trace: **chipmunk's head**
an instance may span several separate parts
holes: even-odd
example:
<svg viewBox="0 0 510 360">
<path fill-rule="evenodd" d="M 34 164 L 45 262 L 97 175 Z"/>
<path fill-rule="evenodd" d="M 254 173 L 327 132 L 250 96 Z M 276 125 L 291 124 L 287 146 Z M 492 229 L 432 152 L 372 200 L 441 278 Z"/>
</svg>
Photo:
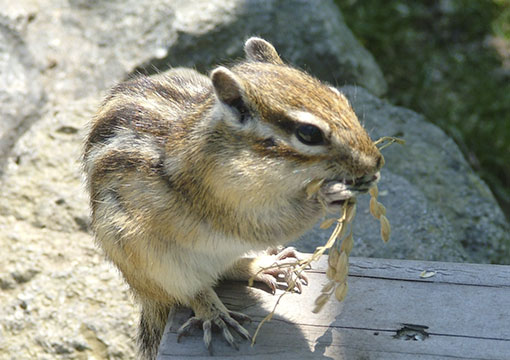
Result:
<svg viewBox="0 0 510 360">
<path fill-rule="evenodd" d="M 273 46 L 260 38 L 250 38 L 245 45 L 246 61 L 228 69 L 221 66 L 212 72 L 211 77 L 221 109 L 221 118 L 231 134 L 234 144 L 237 138 L 243 147 L 234 147 L 244 159 L 243 166 L 248 167 L 251 160 L 262 177 L 274 182 L 283 181 L 287 187 L 304 189 L 307 183 L 315 179 L 325 179 L 325 184 L 343 187 L 342 194 L 337 202 L 365 191 L 378 180 L 384 159 L 358 120 L 345 96 L 338 91 L 304 72 L 284 64 Z M 261 166 L 260 157 L 265 160 Z M 332 189 L 324 187 L 326 192 Z"/>
</svg>

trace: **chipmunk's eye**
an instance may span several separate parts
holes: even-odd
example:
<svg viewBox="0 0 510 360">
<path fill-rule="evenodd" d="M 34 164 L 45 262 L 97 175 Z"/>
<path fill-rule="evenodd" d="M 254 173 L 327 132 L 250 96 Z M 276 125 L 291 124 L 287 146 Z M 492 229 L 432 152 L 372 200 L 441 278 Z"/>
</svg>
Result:
<svg viewBox="0 0 510 360">
<path fill-rule="evenodd" d="M 296 128 L 296 136 L 298 140 L 307 145 L 320 145 L 324 144 L 324 137 L 322 131 L 318 127 L 308 124 L 304 124 L 306 125 L 301 125 Z"/>
</svg>

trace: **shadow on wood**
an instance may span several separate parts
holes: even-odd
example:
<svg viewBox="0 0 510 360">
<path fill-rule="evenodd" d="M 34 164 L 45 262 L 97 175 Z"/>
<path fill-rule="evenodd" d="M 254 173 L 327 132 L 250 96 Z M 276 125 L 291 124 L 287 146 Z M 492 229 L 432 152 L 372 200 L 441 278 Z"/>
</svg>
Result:
<svg viewBox="0 0 510 360">
<path fill-rule="evenodd" d="M 240 358 L 244 356 L 254 359 L 278 358 L 278 356 L 296 356 L 300 357 L 311 352 L 308 340 L 304 336 L 300 323 L 304 312 L 309 310 L 310 306 L 300 309 L 296 306 L 294 298 L 300 294 L 286 294 L 278 306 L 275 316 L 271 321 L 264 324 L 257 337 L 257 343 L 252 347 L 249 341 L 243 339 L 239 336 L 235 335 L 239 348 L 239 352 L 229 346 L 218 331 L 213 331 L 213 340 L 212 344 L 214 357 L 229 357 Z M 253 322 L 242 325 L 253 335 L 259 323 L 272 309 L 279 295 L 273 295 L 259 288 L 248 288 L 245 283 L 233 282 L 223 282 L 216 291 L 228 309 L 242 312 L 252 318 Z M 207 359 L 211 358 L 204 346 L 201 329 L 197 329 L 189 336 L 183 337 L 178 344 L 176 331 L 192 314 L 190 309 L 179 308 L 174 315 L 170 316 L 160 348 L 160 359 L 173 359 L 181 357 L 202 358 Z M 291 311 L 283 311 L 284 307 Z M 293 302 L 292 310 L 290 309 Z"/>
<path fill-rule="evenodd" d="M 242 359 L 322 359 L 366 360 L 385 359 L 391 360 L 474 359 L 510 360 L 510 308 L 508 304 L 510 297 L 510 266 L 483 265 L 356 258 L 350 259 L 349 292 L 344 303 L 338 303 L 333 297 L 319 314 L 312 314 L 314 300 L 327 280 L 325 274 L 326 259 L 322 258 L 308 274 L 310 285 L 303 288 L 303 294 L 288 294 L 283 297 L 272 320 L 264 324 L 253 347 L 246 341 L 239 339 L 240 351 L 230 348 L 218 333 L 213 334 L 214 357 Z M 249 288 L 242 283 L 228 282 L 220 285 L 218 292 L 227 307 L 250 315 L 254 321 L 245 326 L 253 334 L 259 322 L 271 311 L 281 292 L 274 296 L 261 289 Z M 200 330 L 176 343 L 176 330 L 191 314 L 190 310 L 180 309 L 168 323 L 160 348 L 159 359 L 199 358 L 210 359 L 202 341 Z M 421 278 L 419 274 L 424 270 L 430 270 L 433 277 Z"/>
</svg>

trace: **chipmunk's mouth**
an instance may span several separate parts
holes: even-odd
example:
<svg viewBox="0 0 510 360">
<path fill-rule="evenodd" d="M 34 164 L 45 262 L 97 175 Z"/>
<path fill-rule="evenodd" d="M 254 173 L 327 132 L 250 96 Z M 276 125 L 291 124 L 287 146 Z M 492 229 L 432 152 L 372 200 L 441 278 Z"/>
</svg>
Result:
<svg viewBox="0 0 510 360">
<path fill-rule="evenodd" d="M 368 175 L 354 179 L 334 179 L 325 181 L 320 190 L 319 189 L 319 194 L 328 207 L 335 208 L 342 206 L 345 202 L 347 200 L 358 195 L 366 193 L 380 180 L 380 174 L 378 171 L 376 174 Z"/>
</svg>

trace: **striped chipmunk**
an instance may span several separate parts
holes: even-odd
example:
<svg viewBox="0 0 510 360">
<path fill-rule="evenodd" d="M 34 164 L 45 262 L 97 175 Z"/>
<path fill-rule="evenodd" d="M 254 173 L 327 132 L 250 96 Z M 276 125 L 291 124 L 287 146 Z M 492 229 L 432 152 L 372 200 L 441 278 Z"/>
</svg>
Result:
<svg viewBox="0 0 510 360">
<path fill-rule="evenodd" d="M 247 280 L 268 265 L 300 257 L 292 248 L 283 249 L 278 247 L 297 238 L 322 218 L 325 203 L 329 211 L 338 212 L 345 200 L 367 191 L 378 180 L 383 157 L 358 121 L 345 95 L 304 72 L 283 63 L 273 46 L 263 39 L 252 37 L 244 43 L 245 60 L 230 67 L 216 67 L 208 77 L 190 69 L 177 68 L 151 77 L 141 76 L 122 83 L 112 89 L 92 121 L 84 148 L 84 165 L 91 202 L 92 220 L 96 241 L 125 278 L 141 307 L 138 337 L 141 358 L 154 359 L 169 312 L 178 305 L 192 308 L 193 316 L 178 330 L 179 338 L 198 325 L 203 328 L 205 345 L 211 351 L 212 327 L 219 328 L 225 340 L 236 349 L 236 337 L 250 338 L 250 333 L 239 323 L 249 319 L 245 314 L 227 310 L 213 289 L 220 279 Z M 265 283 L 274 292 L 283 279 L 288 283 L 291 275 L 285 268 L 260 272 L 254 279 Z M 308 184 L 317 179 L 326 179 L 317 193 L 310 197 L 305 190 Z"/>
</svg>

